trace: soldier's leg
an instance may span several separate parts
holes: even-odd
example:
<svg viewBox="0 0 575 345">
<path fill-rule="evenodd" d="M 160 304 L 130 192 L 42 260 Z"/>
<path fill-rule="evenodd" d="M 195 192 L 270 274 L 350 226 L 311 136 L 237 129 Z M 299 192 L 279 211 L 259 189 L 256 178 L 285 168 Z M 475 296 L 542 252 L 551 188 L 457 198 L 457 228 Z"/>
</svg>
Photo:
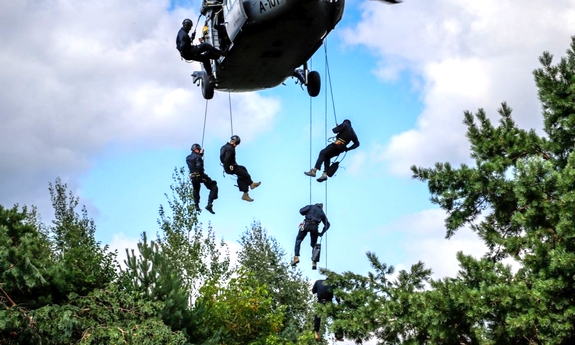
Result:
<svg viewBox="0 0 575 345">
<path fill-rule="evenodd" d="M 304 240 L 307 234 L 307 231 L 303 230 L 304 231 L 299 231 L 297 236 L 296 237 L 294 252 L 295 256 L 300 256 L 300 250 L 302 241 Z"/>
<path fill-rule="evenodd" d="M 318 225 L 314 225 L 314 227 L 310 229 L 310 244 L 313 251 L 313 249 L 317 243 L 317 240 L 319 236 Z"/>
<path fill-rule="evenodd" d="M 301 243 L 305 238 L 307 232 L 302 229 L 301 228 L 299 232 L 298 230 L 298 234 L 296 237 L 294 252 L 294 257 L 291 263 L 291 265 L 295 267 L 299 261 Z"/>
<path fill-rule="evenodd" d="M 203 180 L 203 182 L 206 188 L 210 190 L 210 192 L 208 198 L 208 202 L 205 208 L 208 211 L 213 214 L 215 214 L 214 210 L 213 209 L 213 200 L 217 199 L 218 197 L 218 189 L 217 182 L 210 179 L 208 175 L 204 175 Z"/>
<path fill-rule="evenodd" d="M 321 322 L 321 318 L 317 315 L 315 315 L 314 318 L 314 335 L 316 340 L 319 340 L 320 336 L 319 337 L 319 333 Z"/>
<path fill-rule="evenodd" d="M 312 262 L 312 270 L 318 269 L 317 268 L 317 263 L 319 260 L 319 253 L 314 253 L 315 248 L 317 244 L 317 240 L 319 235 L 318 230 L 318 225 L 314 225 L 314 227 L 310 232 L 310 244 L 312 248 L 312 254 L 311 258 Z M 317 254 L 317 257 L 313 257 L 316 256 Z"/>
<path fill-rule="evenodd" d="M 330 158 L 326 158 L 329 151 L 330 144 L 325 148 L 321 150 L 318 156 L 318 158 L 314 167 L 317 170 L 321 170 L 322 163 L 323 163 L 325 168 L 325 163 L 326 159 L 328 159 L 327 165 L 328 163 L 329 165 L 329 159 Z"/>
<path fill-rule="evenodd" d="M 200 196 L 201 180 L 200 178 L 195 177 L 193 178 L 192 179 L 192 186 L 193 190 L 192 193 L 195 206 L 198 211 L 200 210 L 199 207 Z"/>
<path fill-rule="evenodd" d="M 252 179 L 246 168 L 243 166 L 239 165 L 234 168 L 234 173 L 237 175 L 238 179 L 238 186 L 240 183 L 242 180 L 242 184 L 248 186 L 253 183 Z M 239 189 L 242 191 L 246 192 L 248 190 L 243 190 Z"/>
<path fill-rule="evenodd" d="M 217 182 L 211 179 L 209 176 L 205 175 L 204 178 L 203 182 L 206 187 L 210 192 L 208 198 L 208 204 L 212 204 L 214 200 L 218 198 L 218 189 Z"/>
<path fill-rule="evenodd" d="M 206 56 L 211 59 L 218 59 L 222 54 L 222 52 L 218 49 L 212 46 L 211 44 L 204 42 L 196 46 L 199 53 L 203 53 L 206 52 Z"/>
</svg>

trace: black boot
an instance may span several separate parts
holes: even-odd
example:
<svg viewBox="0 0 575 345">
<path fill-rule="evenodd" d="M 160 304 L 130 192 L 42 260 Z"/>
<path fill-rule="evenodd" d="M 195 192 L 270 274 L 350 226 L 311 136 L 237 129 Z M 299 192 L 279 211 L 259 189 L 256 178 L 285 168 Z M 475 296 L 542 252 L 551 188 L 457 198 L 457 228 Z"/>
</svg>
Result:
<svg viewBox="0 0 575 345">
<path fill-rule="evenodd" d="M 213 207 L 212 203 L 210 203 L 204 208 L 208 211 L 213 214 L 215 214 L 215 212 L 213 210 L 212 205 Z"/>
<path fill-rule="evenodd" d="M 199 204 L 197 203 L 195 203 L 194 208 L 195 206 L 195 210 L 199 213 L 201 213 L 202 210 L 201 209 Z"/>
</svg>

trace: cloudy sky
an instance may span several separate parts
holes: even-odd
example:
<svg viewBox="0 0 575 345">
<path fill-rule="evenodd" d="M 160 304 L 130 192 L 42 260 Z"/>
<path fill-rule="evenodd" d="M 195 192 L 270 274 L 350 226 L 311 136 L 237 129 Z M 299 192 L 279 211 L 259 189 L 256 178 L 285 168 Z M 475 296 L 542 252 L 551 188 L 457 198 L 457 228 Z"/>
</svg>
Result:
<svg viewBox="0 0 575 345">
<path fill-rule="evenodd" d="M 204 141 L 206 171 L 220 185 L 220 197 L 214 204 L 216 215 L 201 213 L 202 224 L 211 224 L 218 235 L 234 245 L 241 234 L 253 221 L 260 221 L 291 256 L 300 216 L 297 210 L 311 201 L 325 203 L 332 226 L 325 239 L 321 265 L 337 271 L 366 272 L 369 268 L 364 252 L 373 250 L 382 261 L 402 269 L 422 259 L 437 278 L 457 273 L 455 254 L 458 250 L 480 256 L 484 249 L 471 232 L 462 231 L 449 241 L 444 239 L 443 212 L 430 203 L 426 185 L 411 179 L 409 166 L 430 166 L 441 160 L 459 164 L 470 160 L 463 122 L 463 111 L 484 108 L 492 119 L 503 100 L 513 108 L 516 121 L 524 128 L 541 129 L 540 107 L 532 75 L 542 51 L 550 51 L 559 60 L 575 34 L 575 0 L 536 1 L 492 0 L 407 0 L 393 7 L 377 1 L 347 0 L 344 17 L 309 64 L 322 75 L 322 92 L 313 100 L 291 79 L 271 90 L 232 94 L 218 92 L 208 104 Z M 200 65 L 181 62 L 174 42 L 183 18 L 197 19 L 200 1 L 141 0 L 135 3 L 118 0 L 87 1 L 81 0 L 19 0 L 0 3 L 0 117 L 0 205 L 38 205 L 44 219 L 51 219 L 48 184 L 59 176 L 88 208 L 97 225 L 97 239 L 120 249 L 134 245 L 142 232 L 157 233 L 158 206 L 165 204 L 174 168 L 183 166 L 191 144 L 202 141 L 206 103 L 189 76 Z M 347 154 L 336 177 L 322 185 L 302 175 L 325 145 L 325 131 L 349 117 L 360 138 L 360 148 Z M 234 180 L 223 176 L 218 159 L 219 149 L 229 138 L 231 129 L 243 139 L 237 150 L 238 159 L 262 185 L 251 193 L 254 203 L 242 202 Z M 310 250 L 307 238 L 302 247 L 302 270 L 312 280 L 320 277 L 308 265 Z M 202 207 L 208 194 L 202 189 Z M 327 79 L 326 60 L 331 78 Z"/>
</svg>

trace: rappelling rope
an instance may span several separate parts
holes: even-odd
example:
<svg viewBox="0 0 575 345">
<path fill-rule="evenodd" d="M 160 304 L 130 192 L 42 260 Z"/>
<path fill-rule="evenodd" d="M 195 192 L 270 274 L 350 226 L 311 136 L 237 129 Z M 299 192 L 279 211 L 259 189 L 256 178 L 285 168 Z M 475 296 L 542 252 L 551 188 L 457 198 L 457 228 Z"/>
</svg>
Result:
<svg viewBox="0 0 575 345">
<path fill-rule="evenodd" d="M 229 89 L 228 91 L 228 95 L 229 107 L 230 119 L 231 135 L 234 135 L 233 126 L 232 106 L 231 101 L 231 93 Z"/>
<path fill-rule="evenodd" d="M 325 91 L 324 110 L 324 138 L 327 143 L 328 127 L 327 117 L 328 111 L 328 95 Z M 331 83 L 329 75 L 329 69 L 327 55 L 327 38 L 324 42 L 325 70 L 325 74 L 328 78 L 328 83 L 330 86 L 331 95 L 332 99 L 332 107 L 334 107 L 333 102 L 333 92 L 331 89 Z M 327 217 L 328 211 L 328 179 L 325 182 L 325 212 Z M 325 235 L 326 239 L 324 255 L 325 255 L 325 269 L 329 268 L 327 267 L 328 254 L 328 245 L 327 232 L 323 235 Z M 326 169 L 327 171 L 327 167 L 323 167 Z"/>
<path fill-rule="evenodd" d="M 327 77 L 329 92 L 331 99 L 332 106 L 334 118 L 336 125 L 338 124 L 335 104 L 335 99 L 333 94 L 333 90 L 330 70 L 329 66 L 327 46 L 328 42 L 327 37 L 323 44 L 324 48 L 325 64 L 325 74 Z M 328 95 L 326 91 L 325 96 L 325 110 L 324 123 L 325 141 L 328 142 Z M 325 212 L 327 216 L 328 210 L 328 181 L 326 181 L 325 190 Z M 329 268 L 328 267 L 328 257 L 327 232 L 324 234 L 326 238 L 325 249 L 325 269 Z M 338 157 L 337 156 L 335 160 L 336 162 Z M 345 153 L 344 156 L 345 159 Z"/>
<path fill-rule="evenodd" d="M 309 121 L 309 134 L 310 138 L 309 145 L 309 166 L 312 167 L 312 158 L 313 160 L 312 153 L 312 99 L 310 95 L 309 106 L 309 113 L 310 117 Z M 309 203 L 312 204 L 312 179 L 309 179 Z"/>
<path fill-rule="evenodd" d="M 330 71 L 329 66 L 327 50 L 327 37 L 324 43 L 325 65 L 326 70 L 325 73 L 327 77 L 331 98 L 335 124 L 337 125 L 339 124 L 337 118 L 333 93 L 333 90 Z M 343 161 L 343 160 L 346 156 L 347 152 L 344 152 L 342 159 L 338 161 L 339 155 L 335 158 L 334 163 Z M 326 140 L 329 142 L 331 142 L 335 141 L 335 137 L 330 138 Z M 327 104 L 326 106 L 326 120 L 327 118 Z M 327 103 L 327 94 L 326 96 L 326 105 Z"/>
<path fill-rule="evenodd" d="M 335 123 L 338 124 L 336 112 L 335 107 L 335 103 L 334 99 L 333 92 L 331 77 L 329 66 L 327 48 L 327 37 L 324 42 L 325 67 L 329 86 L 332 103 L 332 105 L 334 116 Z M 327 94 L 326 96 L 326 105 L 327 103 Z M 326 107 L 326 114 L 327 112 L 327 105 Z"/>
<path fill-rule="evenodd" d="M 203 127 L 203 131 L 202 136 L 201 146 L 202 148 L 204 147 L 204 143 L 205 131 L 207 118 L 208 104 L 208 100 L 206 100 L 205 111 Z"/>
</svg>

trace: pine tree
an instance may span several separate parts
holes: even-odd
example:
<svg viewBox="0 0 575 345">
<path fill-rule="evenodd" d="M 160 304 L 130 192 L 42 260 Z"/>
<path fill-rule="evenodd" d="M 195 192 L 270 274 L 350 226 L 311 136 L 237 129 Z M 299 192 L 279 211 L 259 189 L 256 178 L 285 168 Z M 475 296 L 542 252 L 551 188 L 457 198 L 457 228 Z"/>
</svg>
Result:
<svg viewBox="0 0 575 345">
<path fill-rule="evenodd" d="M 107 252 L 107 247 L 101 247 L 94 237 L 95 226 L 83 207 L 82 216 L 75 211 L 79 201 L 71 193 L 67 194 L 66 186 L 58 178 L 54 185 L 49 185 L 55 212 L 55 220 L 52 226 L 47 226 L 41 222 L 35 208 L 19 210 L 17 205 L 10 210 L 0 206 L 0 305 L 0 344 L 109 344 L 124 343 L 159 344 L 186 344 L 186 338 L 182 332 L 175 332 L 163 322 L 159 315 L 169 305 L 161 301 L 150 301 L 118 287 L 115 282 L 115 254 Z"/>
<path fill-rule="evenodd" d="M 344 328 L 348 334 L 362 341 L 374 336 L 384 344 L 571 344 L 575 340 L 575 195 L 575 38 L 573 37 L 570 49 L 557 65 L 552 65 L 552 56 L 546 51 L 540 59 L 543 67 L 534 72 L 543 111 L 545 136 L 538 136 L 536 132 L 519 129 L 511 117 L 512 109 L 504 102 L 499 110 L 499 124 L 495 127 L 482 109 L 475 114 L 464 112 L 473 163 L 455 168 L 448 163 L 438 163 L 432 168 L 412 168 L 414 178 L 427 182 L 432 201 L 448 213 L 445 222 L 447 239 L 454 236 L 464 225 L 475 231 L 489 249 L 483 257 L 478 259 L 458 252 L 457 258 L 461 268 L 457 276 L 436 281 L 429 278 L 430 272 L 420 264 L 414 265 L 410 272 L 402 271 L 396 280 L 390 281 L 388 277 L 394 270 L 379 262 L 373 253 L 368 255 L 375 271 L 366 277 L 349 272 L 334 276 L 339 285 L 336 294 L 344 301 L 327 312 L 337 319 L 336 323 Z M 519 265 L 516 272 L 501 261 L 512 257 Z"/>
</svg>

